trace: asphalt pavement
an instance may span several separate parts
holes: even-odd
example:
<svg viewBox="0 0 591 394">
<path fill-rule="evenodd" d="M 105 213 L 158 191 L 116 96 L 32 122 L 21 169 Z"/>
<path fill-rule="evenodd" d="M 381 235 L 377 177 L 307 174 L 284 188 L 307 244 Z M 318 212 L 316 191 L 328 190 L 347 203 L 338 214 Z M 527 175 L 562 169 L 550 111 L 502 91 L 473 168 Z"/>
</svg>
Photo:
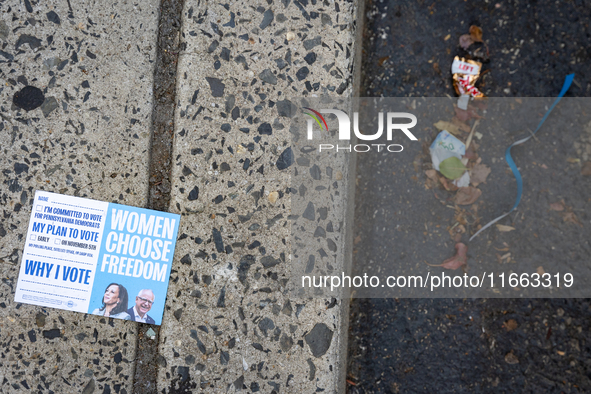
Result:
<svg viewBox="0 0 591 394">
<path fill-rule="evenodd" d="M 356 299 L 352 301 L 349 349 L 348 393 L 557 392 L 579 393 L 591 390 L 589 356 L 589 302 L 585 299 Z M 556 97 L 566 75 L 575 72 L 575 81 L 566 97 L 588 97 L 591 93 L 591 76 L 588 64 L 591 7 L 583 2 L 554 3 L 545 1 L 527 2 L 420 2 L 374 1 L 367 5 L 362 88 L 362 95 L 370 97 L 438 97 L 455 96 L 449 67 L 458 51 L 458 39 L 473 25 L 481 26 L 491 61 L 484 65 L 486 72 L 479 87 L 489 97 Z M 589 254 L 589 178 L 582 175 L 582 164 L 587 159 L 586 135 L 584 129 L 567 130 L 555 124 L 544 129 L 517 153 L 524 176 L 524 198 L 518 212 L 504 224 L 517 227 L 509 234 L 493 229 L 468 244 L 469 232 L 459 238 L 468 245 L 468 267 L 482 263 L 491 255 L 495 264 L 507 264 L 506 253 L 518 261 L 530 260 L 534 270 L 573 255 L 587 261 Z M 425 188 L 431 161 L 426 150 L 438 131 L 434 128 L 423 135 L 422 145 L 405 157 L 390 155 L 358 155 L 355 225 L 354 268 L 366 266 L 368 261 L 390 268 L 419 254 L 435 265 L 453 254 L 454 239 L 446 231 L 454 223 L 453 194 L 439 188 Z M 515 180 L 506 166 L 493 171 L 477 204 L 480 225 L 504 212 L 513 203 L 516 193 Z M 483 133 L 478 154 L 489 165 L 502 163 L 504 149 L 519 135 L 516 131 Z M 563 198 L 571 207 L 581 224 L 566 221 L 549 207 Z M 569 245 L 559 255 L 553 255 L 555 246 Z M 533 131 L 542 114 L 530 117 Z"/>
</svg>

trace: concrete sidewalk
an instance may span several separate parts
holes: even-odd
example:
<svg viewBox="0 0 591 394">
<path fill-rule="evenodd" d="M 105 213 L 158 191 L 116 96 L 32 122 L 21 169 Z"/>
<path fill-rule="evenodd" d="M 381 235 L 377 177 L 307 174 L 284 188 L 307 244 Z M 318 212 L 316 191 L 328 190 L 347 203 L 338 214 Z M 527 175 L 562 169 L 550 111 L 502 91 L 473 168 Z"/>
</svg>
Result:
<svg viewBox="0 0 591 394">
<path fill-rule="evenodd" d="M 217 4 L 188 0 L 183 11 L 179 50 L 170 211 L 183 214 L 159 344 L 157 392 L 344 392 L 348 304 L 347 298 L 328 308 L 331 300 L 295 300 L 286 289 L 290 271 L 289 170 L 276 167 L 282 152 L 290 146 L 289 119 L 283 110 L 288 98 L 315 95 L 349 96 L 352 91 L 356 2 L 337 1 L 269 1 Z M 0 16 L 1 105 L 0 142 L 4 154 L 0 159 L 3 181 L 0 185 L 4 215 L 0 227 L 0 309 L 0 391 L 9 393 L 23 390 L 62 393 L 132 393 L 137 327 L 134 323 L 13 303 L 14 291 L 34 191 L 40 189 L 142 207 L 147 206 L 153 81 L 159 4 L 155 2 L 104 4 L 89 1 L 82 5 L 67 0 L 41 4 L 12 0 L 4 4 Z M 27 84 L 44 90 L 45 100 L 41 107 L 27 112 L 11 105 L 13 95 Z M 343 236 L 337 261 L 345 268 L 347 245 Z M 347 172 L 340 182 L 345 190 L 349 188 Z"/>
<path fill-rule="evenodd" d="M 153 65 L 158 17 L 158 2 L 104 4 L 94 1 L 76 2 L 66 1 L 33 2 L 12 0 L 1 4 L 0 40 L 2 47 L 0 54 L 0 117 L 0 134 L 2 181 L 0 187 L 3 217 L 0 223 L 0 269 L 2 277 L 0 288 L 0 342 L 2 346 L 0 362 L 0 392 L 53 392 L 58 393 L 129 392 L 133 378 L 137 325 L 82 314 L 13 303 L 14 291 L 34 193 L 38 189 L 137 206 L 145 206 L 148 192 L 148 158 L 152 105 Z M 40 107 L 27 112 L 12 105 L 14 93 L 31 84 L 43 91 L 45 99 Z"/>
</svg>

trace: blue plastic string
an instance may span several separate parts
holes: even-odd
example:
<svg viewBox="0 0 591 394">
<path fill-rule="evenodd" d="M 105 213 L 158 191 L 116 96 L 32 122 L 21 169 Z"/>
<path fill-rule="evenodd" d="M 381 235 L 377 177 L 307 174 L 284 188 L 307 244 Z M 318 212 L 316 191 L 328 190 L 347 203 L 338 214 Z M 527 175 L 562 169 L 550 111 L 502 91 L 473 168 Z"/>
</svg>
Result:
<svg viewBox="0 0 591 394">
<path fill-rule="evenodd" d="M 523 183 L 521 175 L 511 155 L 511 148 L 527 141 L 532 138 L 541 127 L 554 108 L 569 89 L 574 79 L 574 74 L 571 74 L 566 77 L 561 91 L 552 105 L 545 114 L 535 130 L 531 135 L 515 142 L 508 147 L 506 151 L 505 158 L 517 182 L 517 197 L 514 205 L 511 210 L 491 221 L 484 226 L 470 238 L 470 242 L 473 239 L 483 231 L 508 215 L 515 210 L 521 201 L 523 189 Z"/>
</svg>

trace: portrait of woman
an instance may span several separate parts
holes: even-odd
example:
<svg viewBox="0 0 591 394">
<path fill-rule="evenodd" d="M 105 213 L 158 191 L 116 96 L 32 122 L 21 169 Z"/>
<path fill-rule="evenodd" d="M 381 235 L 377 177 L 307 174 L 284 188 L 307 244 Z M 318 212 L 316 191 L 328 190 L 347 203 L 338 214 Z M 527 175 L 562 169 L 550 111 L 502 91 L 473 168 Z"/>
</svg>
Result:
<svg viewBox="0 0 591 394">
<path fill-rule="evenodd" d="M 131 316 L 127 313 L 128 293 L 125 287 L 116 283 L 112 283 L 107 286 L 102 299 L 102 308 L 97 308 L 91 313 L 93 314 L 102 316 L 122 319 L 127 320 L 131 320 Z"/>
</svg>

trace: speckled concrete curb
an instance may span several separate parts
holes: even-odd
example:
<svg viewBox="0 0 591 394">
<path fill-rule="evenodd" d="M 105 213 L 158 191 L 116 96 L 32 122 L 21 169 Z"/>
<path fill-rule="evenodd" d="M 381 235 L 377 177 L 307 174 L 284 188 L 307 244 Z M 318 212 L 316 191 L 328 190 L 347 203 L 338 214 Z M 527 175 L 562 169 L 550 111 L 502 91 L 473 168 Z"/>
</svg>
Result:
<svg viewBox="0 0 591 394">
<path fill-rule="evenodd" d="M 0 3 L 0 170 L 0 194 L 2 217 L 0 224 L 0 392 L 89 393 L 129 393 L 133 378 L 135 346 L 137 327 L 134 323 L 14 303 L 14 291 L 34 193 L 38 189 L 145 207 L 148 188 L 148 156 L 152 105 L 153 65 L 158 17 L 158 2 L 152 0 L 134 3 L 57 0 L 43 1 L 11 0 Z M 45 100 L 41 106 L 28 112 L 12 106 L 13 95 L 26 85 L 31 85 L 43 90 Z"/>
<path fill-rule="evenodd" d="M 276 165 L 281 153 L 290 146 L 289 118 L 279 112 L 289 98 L 320 95 L 349 96 L 353 90 L 351 82 L 354 48 L 355 3 L 343 1 L 236 1 L 228 4 L 188 0 L 183 13 L 182 38 L 188 45 L 179 57 L 176 124 L 172 184 L 171 211 L 182 214 L 180 234 L 161 335 L 159 389 L 169 393 L 187 390 L 210 392 L 344 392 L 345 351 L 348 304 L 346 297 L 335 305 L 328 299 L 291 299 L 286 286 L 290 276 L 290 170 Z M 343 235 L 338 264 L 345 268 L 345 239 Z M 352 178 L 345 176 L 340 182 L 346 191 Z"/>
<path fill-rule="evenodd" d="M 281 154 L 290 146 L 289 119 L 281 110 L 290 98 L 327 95 L 349 97 L 353 92 L 356 20 L 360 2 L 303 0 L 234 1 L 229 4 L 187 0 L 183 14 L 181 42 L 187 45 L 179 55 L 171 201 L 170 211 L 183 214 L 162 329 L 160 333 L 158 393 L 243 392 L 279 393 L 344 392 L 348 305 L 347 293 L 338 300 L 292 298 L 286 287 L 290 278 L 290 169 L 276 166 Z M 0 134 L 2 181 L 0 188 L 3 216 L 0 226 L 0 353 L 0 392 L 36 391 L 62 393 L 131 393 L 137 328 L 136 324 L 12 303 L 33 190 L 41 189 L 137 206 L 147 203 L 149 139 L 158 2 L 121 3 L 12 0 L 1 3 L 0 24 Z M 11 106 L 12 96 L 27 84 L 42 88 L 46 99 L 40 108 L 27 112 Z M 343 233 L 338 246 L 337 269 L 348 270 L 350 237 Z M 340 190 L 353 190 L 352 161 L 344 160 Z"/>
</svg>

